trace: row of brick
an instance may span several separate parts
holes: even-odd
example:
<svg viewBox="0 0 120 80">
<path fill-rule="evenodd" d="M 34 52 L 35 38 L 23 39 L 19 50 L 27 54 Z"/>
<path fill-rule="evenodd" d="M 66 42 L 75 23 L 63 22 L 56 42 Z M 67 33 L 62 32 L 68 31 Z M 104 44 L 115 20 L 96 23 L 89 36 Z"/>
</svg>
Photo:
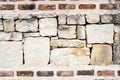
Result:
<svg viewBox="0 0 120 80">
<path fill-rule="evenodd" d="M 13 2 L 22 1 L 28 1 L 26 0 L 8 0 Z M 28 0 L 31 1 L 46 1 L 44 0 Z M 50 0 L 53 1 L 66 1 L 64 0 Z M 8 1 L 6 0 L 0 0 L 1 1 Z M 74 1 L 80 1 L 78 0 L 71 0 Z M 114 1 L 118 1 L 120 0 L 116 0 Z M 96 1 L 98 0 L 94 0 Z"/>
<path fill-rule="evenodd" d="M 36 71 L 38 72 L 30 71 L 16 71 L 16 74 L 17 76 L 22 77 L 33 77 L 35 74 L 40 77 L 53 77 L 55 75 L 57 74 L 57 76 L 62 77 L 71 77 L 75 75 L 77 74 L 79 76 L 94 76 L 95 75 L 95 71 L 93 70 L 78 70 L 76 74 L 73 72 L 75 71 L 70 70 L 68 71 L 57 71 L 57 73 L 55 74 L 55 72 L 53 71 Z M 101 70 L 97 71 L 97 76 L 115 76 L 115 71 L 113 70 Z M 15 72 L 13 71 L 0 71 L 0 77 L 13 77 L 15 74 Z M 117 76 L 120 76 L 120 71 L 118 71 L 117 74 Z"/>
<path fill-rule="evenodd" d="M 97 8 L 98 7 L 94 4 L 81 4 L 78 6 L 75 4 L 58 4 L 58 9 L 61 10 L 68 10 L 66 9 L 75 10 L 77 7 L 81 10 L 93 10 Z M 39 4 L 38 6 L 38 10 L 56 10 L 57 9 L 57 5 L 55 4 Z M 36 9 L 36 4 L 18 4 L 18 9 L 21 10 L 32 10 Z M 117 4 L 111 4 L 111 6 L 108 4 L 100 4 L 100 9 L 105 10 L 116 10 L 117 8 Z M 0 6 L 0 10 L 15 10 L 15 4 L 3 4 L 1 5 Z"/>
</svg>

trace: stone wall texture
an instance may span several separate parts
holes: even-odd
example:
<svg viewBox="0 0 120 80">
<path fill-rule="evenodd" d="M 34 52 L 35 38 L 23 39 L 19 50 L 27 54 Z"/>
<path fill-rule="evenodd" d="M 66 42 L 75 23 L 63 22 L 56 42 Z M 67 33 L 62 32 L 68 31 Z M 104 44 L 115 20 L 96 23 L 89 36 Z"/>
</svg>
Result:
<svg viewBox="0 0 120 80">
<path fill-rule="evenodd" d="M 118 0 L 60 0 L 0 0 L 0 80 L 63 80 L 88 80 L 88 78 L 91 80 L 120 80 L 120 1 Z"/>
</svg>

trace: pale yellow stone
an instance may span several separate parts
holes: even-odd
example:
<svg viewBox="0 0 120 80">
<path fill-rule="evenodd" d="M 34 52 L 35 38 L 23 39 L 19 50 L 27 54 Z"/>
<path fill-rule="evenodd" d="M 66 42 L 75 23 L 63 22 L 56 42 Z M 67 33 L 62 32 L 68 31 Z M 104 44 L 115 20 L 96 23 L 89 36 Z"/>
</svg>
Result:
<svg viewBox="0 0 120 80">
<path fill-rule="evenodd" d="M 110 45 L 102 44 L 104 45 L 100 44 L 97 44 L 93 45 L 93 47 L 91 57 L 91 64 L 94 65 L 102 65 L 103 66 L 112 64 L 112 47 Z"/>
</svg>

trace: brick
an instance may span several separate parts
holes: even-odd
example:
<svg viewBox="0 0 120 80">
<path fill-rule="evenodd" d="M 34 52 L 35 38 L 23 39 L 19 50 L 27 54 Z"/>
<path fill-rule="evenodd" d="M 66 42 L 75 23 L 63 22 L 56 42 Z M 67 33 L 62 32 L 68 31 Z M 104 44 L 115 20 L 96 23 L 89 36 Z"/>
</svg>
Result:
<svg viewBox="0 0 120 80">
<path fill-rule="evenodd" d="M 115 4 L 100 4 L 100 9 L 106 10 L 117 9 L 117 5 Z"/>
<path fill-rule="evenodd" d="M 8 0 L 0 0 L 0 2 L 4 1 L 3 2 Z"/>
<path fill-rule="evenodd" d="M 46 1 L 44 0 L 29 0 L 32 1 Z"/>
<path fill-rule="evenodd" d="M 38 7 L 39 10 L 56 10 L 56 5 L 54 4 L 40 4 Z"/>
<path fill-rule="evenodd" d="M 24 0 L 9 0 L 13 2 L 20 1 L 26 1 Z"/>
<path fill-rule="evenodd" d="M 11 4 L 7 4 L 5 5 L 0 5 L 0 10 L 14 10 L 15 9 L 15 5 Z"/>
<path fill-rule="evenodd" d="M 74 71 L 57 71 L 57 76 L 64 77 L 70 77 L 74 75 Z"/>
<path fill-rule="evenodd" d="M 118 76 L 120 76 L 120 71 L 118 71 Z"/>
<path fill-rule="evenodd" d="M 34 74 L 34 72 L 32 71 L 17 71 L 17 76 L 28 77 L 32 77 Z"/>
<path fill-rule="evenodd" d="M 80 4 L 79 7 L 79 9 L 95 9 L 96 7 L 96 5 L 94 4 Z"/>
<path fill-rule="evenodd" d="M 14 76 L 14 72 L 12 71 L 0 71 L 0 77 L 10 77 Z"/>
<path fill-rule="evenodd" d="M 52 71 L 37 71 L 37 76 L 42 77 L 50 77 L 54 76 L 54 72 Z"/>
<path fill-rule="evenodd" d="M 77 70 L 77 75 L 94 75 L 94 70 L 79 70 L 78 72 Z"/>
<path fill-rule="evenodd" d="M 60 10 L 64 10 L 71 9 L 75 9 L 76 8 L 75 4 L 59 4 L 58 6 Z"/>
<path fill-rule="evenodd" d="M 18 7 L 19 10 L 34 10 L 36 6 L 34 5 L 36 4 L 19 4 Z"/>
<path fill-rule="evenodd" d="M 103 71 L 98 71 L 97 74 L 99 76 L 114 76 L 114 74 L 115 76 L 114 71 L 110 70 L 101 70 Z"/>
</svg>

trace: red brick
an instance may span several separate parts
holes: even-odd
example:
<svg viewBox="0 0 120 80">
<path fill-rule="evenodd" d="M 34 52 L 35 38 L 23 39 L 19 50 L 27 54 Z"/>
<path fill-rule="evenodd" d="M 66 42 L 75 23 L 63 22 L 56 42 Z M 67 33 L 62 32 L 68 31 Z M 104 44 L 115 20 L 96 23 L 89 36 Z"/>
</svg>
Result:
<svg viewBox="0 0 120 80">
<path fill-rule="evenodd" d="M 24 0 L 9 0 L 14 2 L 19 1 L 26 1 Z"/>
<path fill-rule="evenodd" d="M 100 9 L 108 10 L 106 9 L 110 10 L 113 9 L 117 9 L 117 4 L 111 4 L 111 6 L 108 4 L 100 4 Z"/>
<path fill-rule="evenodd" d="M 44 0 L 29 0 L 32 1 L 46 1 Z"/>
<path fill-rule="evenodd" d="M 14 72 L 12 71 L 0 71 L 0 77 L 10 77 L 14 76 Z"/>
<path fill-rule="evenodd" d="M 28 77 L 32 77 L 34 74 L 34 72 L 32 71 L 17 71 L 17 76 Z"/>
<path fill-rule="evenodd" d="M 38 8 L 40 10 L 55 10 L 56 8 L 55 4 L 40 4 Z"/>
<path fill-rule="evenodd" d="M 71 9 L 75 9 L 76 8 L 75 4 L 59 4 L 58 6 L 60 10 L 64 10 Z"/>
<path fill-rule="evenodd" d="M 50 77 L 54 76 L 54 72 L 52 71 L 38 71 L 37 74 L 39 77 Z"/>
<path fill-rule="evenodd" d="M 77 71 L 77 75 L 94 75 L 94 70 L 79 70 L 81 71 Z"/>
<path fill-rule="evenodd" d="M 4 5 L 0 5 L 0 10 L 14 10 L 15 9 L 15 5 L 11 4 L 6 4 Z"/>
<path fill-rule="evenodd" d="M 74 75 L 74 72 L 72 71 L 58 71 L 57 74 L 57 76 L 64 77 L 69 77 Z"/>
<path fill-rule="evenodd" d="M 80 4 L 79 7 L 79 9 L 95 9 L 96 7 L 96 5 L 94 4 Z"/>
<path fill-rule="evenodd" d="M 114 71 L 109 70 L 105 70 L 103 71 L 98 71 L 97 74 L 99 76 L 114 76 Z"/>
<path fill-rule="evenodd" d="M 36 5 L 35 7 L 35 4 L 19 4 L 18 7 L 19 10 L 31 10 L 35 9 Z"/>
</svg>

